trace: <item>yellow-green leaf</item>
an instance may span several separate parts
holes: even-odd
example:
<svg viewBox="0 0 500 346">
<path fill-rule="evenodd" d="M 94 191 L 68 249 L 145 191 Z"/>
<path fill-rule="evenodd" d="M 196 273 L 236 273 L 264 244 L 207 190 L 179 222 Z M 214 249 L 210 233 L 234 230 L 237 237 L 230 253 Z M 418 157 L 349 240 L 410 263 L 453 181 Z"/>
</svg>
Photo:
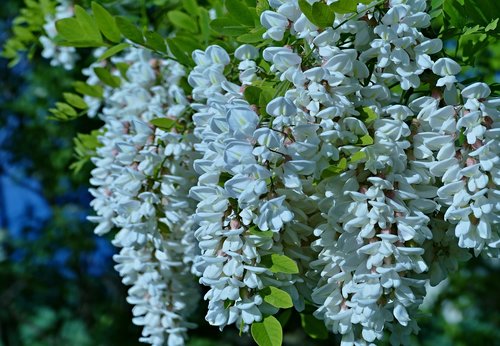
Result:
<svg viewBox="0 0 500 346">
<path fill-rule="evenodd" d="M 87 13 L 85 9 L 75 4 L 75 17 L 79 24 L 82 31 L 82 36 L 91 41 L 102 41 L 102 37 L 100 33 L 99 29 L 93 17 Z"/>
<path fill-rule="evenodd" d="M 66 102 L 72 106 L 79 109 L 87 109 L 88 107 L 86 103 L 83 98 L 76 94 L 70 93 L 63 93 L 63 96 Z"/>
<path fill-rule="evenodd" d="M 261 258 L 261 264 L 272 272 L 277 273 L 284 273 L 295 274 L 299 273 L 298 266 L 294 260 L 285 255 L 277 254 L 269 254 L 271 255 L 266 255 Z"/>
<path fill-rule="evenodd" d="M 96 23 L 98 27 L 104 36 L 109 40 L 115 43 L 119 42 L 121 39 L 120 31 L 112 15 L 102 6 L 96 2 L 92 2 L 92 8 Z"/>
<path fill-rule="evenodd" d="M 120 44 L 113 46 L 106 50 L 98 59 L 98 61 L 101 61 L 107 59 L 112 56 L 120 52 L 131 45 L 127 44 L 129 43 L 120 43 Z"/>
<path fill-rule="evenodd" d="M 336 13 L 342 13 L 340 14 L 351 13 L 356 12 L 358 1 L 359 0 L 340 0 L 330 5 Z"/>
<path fill-rule="evenodd" d="M 372 145 L 374 142 L 373 138 L 368 134 L 365 135 L 359 138 L 359 145 L 363 146 Z"/>
<path fill-rule="evenodd" d="M 69 117 L 76 117 L 77 115 L 77 113 L 75 109 L 69 105 L 65 103 L 61 102 L 56 102 L 56 106 L 59 111 L 64 113 L 65 114 Z"/>
<path fill-rule="evenodd" d="M 172 119 L 166 118 L 157 118 L 150 121 L 151 124 L 165 131 L 169 131 L 171 129 L 176 125 L 176 121 Z"/>
<path fill-rule="evenodd" d="M 271 286 L 267 287 L 260 292 L 260 294 L 263 298 L 264 301 L 273 306 L 279 308 L 284 308 L 284 309 L 292 307 L 293 305 L 292 299 L 288 292 L 287 292 L 275 287 Z"/>
<path fill-rule="evenodd" d="M 75 41 L 79 40 L 84 39 L 83 35 L 82 30 L 78 21 L 74 18 L 64 18 L 56 21 L 56 29 L 59 35 L 64 39 L 70 41 Z"/>
<path fill-rule="evenodd" d="M 101 98 L 103 94 L 103 90 L 101 86 L 97 85 L 90 85 L 80 81 L 76 81 L 74 84 L 75 90 L 81 94 L 90 96 L 92 97 Z"/>
<path fill-rule="evenodd" d="M 366 154 L 364 152 L 360 151 L 357 152 L 350 156 L 350 162 L 357 162 L 365 159 L 366 158 Z"/>
<path fill-rule="evenodd" d="M 281 325 L 275 317 L 271 316 L 266 316 L 262 322 L 254 322 L 251 327 L 251 332 L 252 336 L 256 343 L 260 346 L 281 346 L 282 344 L 283 334 Z"/>
</svg>

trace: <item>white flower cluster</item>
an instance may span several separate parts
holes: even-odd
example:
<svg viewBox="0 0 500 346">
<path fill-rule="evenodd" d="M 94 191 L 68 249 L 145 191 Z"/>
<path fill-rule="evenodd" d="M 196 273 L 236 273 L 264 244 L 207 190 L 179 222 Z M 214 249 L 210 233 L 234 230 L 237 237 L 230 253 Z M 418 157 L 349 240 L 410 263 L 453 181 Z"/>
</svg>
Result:
<svg viewBox="0 0 500 346">
<path fill-rule="evenodd" d="M 187 328 L 193 326 L 185 320 L 195 308 L 199 294 L 190 269 L 197 250 L 193 239 L 193 204 L 187 197 L 189 189 L 195 182 L 191 166 L 195 156 L 191 135 L 162 130 L 149 123 L 153 119 L 163 118 L 179 122 L 188 102 L 178 82 L 185 74 L 183 68 L 176 62 L 151 59 L 144 51 L 134 49 L 120 61 L 130 65 L 120 87 L 109 90 L 100 117 L 105 123 L 99 140 L 102 144 L 93 160 L 96 167 L 92 172 L 91 184 L 96 187 L 90 190 L 94 198 L 91 204 L 98 215 L 88 218 L 99 224 L 94 231 L 101 236 L 113 229 L 118 229 L 112 244 L 121 248 L 120 254 L 113 258 L 119 263 L 115 267 L 123 278 L 123 283 L 130 285 L 128 301 L 133 305 L 134 323 L 143 327 L 143 341 L 155 345 L 163 345 L 167 339 L 169 345 L 183 345 Z"/>
<path fill-rule="evenodd" d="M 209 300 L 207 320 L 210 324 L 221 327 L 234 323 L 244 331 L 254 322 L 261 322 L 263 314 L 273 314 L 278 310 L 265 302 L 260 291 L 272 285 L 288 292 L 299 310 L 304 306 L 303 296 L 299 295 L 297 288 L 304 279 L 290 273 L 274 273 L 263 265 L 263 257 L 273 254 L 285 254 L 292 258 L 311 260 L 306 251 L 301 250 L 301 241 L 313 232 L 311 228 L 299 223 L 301 219 L 307 220 L 307 215 L 300 215 L 285 201 L 285 197 L 272 182 L 283 173 L 288 150 L 285 136 L 271 128 L 260 126 L 259 114 L 243 98 L 244 87 L 230 82 L 224 75 L 224 68 L 230 64 L 230 58 L 226 51 L 218 46 L 211 46 L 205 51 L 194 51 L 193 56 L 197 65 L 190 74 L 188 80 L 192 87 L 194 100 L 198 102 L 191 105 L 196 112 L 193 117 L 195 128 L 194 133 L 200 141 L 194 148 L 204 156 L 194 162 L 194 168 L 199 175 L 198 185 L 190 189 L 190 196 L 199 202 L 195 214 L 195 220 L 199 226 L 195 233 L 201 252 L 195 265 L 201 276 L 200 282 L 210 288 L 204 298 Z M 235 56 L 239 61 L 240 80 L 244 85 L 258 78 L 256 65 L 253 60 L 259 56 L 258 50 L 249 44 L 236 49 Z M 295 219 L 295 223 L 285 226 Z"/>
<path fill-rule="evenodd" d="M 425 0 L 393 0 L 386 3 L 386 11 L 363 13 L 364 5 L 358 5 L 359 19 L 347 20 L 349 15 L 338 15 L 332 27 L 321 31 L 305 17 L 296 1 L 269 1 L 274 11 L 265 11 L 260 18 L 267 30 L 264 37 L 281 41 L 287 34 L 307 40 L 310 53 L 304 54 L 301 47 L 271 47 L 264 50 L 263 58 L 272 63 L 271 70 L 294 85 L 283 97 L 269 102 L 282 105 L 272 123 L 273 128 L 297 137 L 307 137 L 308 145 L 295 148 L 298 154 L 309 161 L 294 184 L 284 179 L 284 186 L 299 189 L 300 181 L 312 176 L 318 183 L 316 193 L 326 222 L 315 229 L 315 234 L 320 238 L 312 244 L 320 252 L 318 260 L 310 265 L 321 275 L 312 299 L 319 307 L 316 313 L 332 331 L 343 335 L 343 344 L 366 344 L 382 338 L 385 326 L 391 330 L 391 341 L 395 344 L 405 341 L 407 335 L 418 328 L 410 317 L 422 301 L 426 279 L 435 284 L 445 278 L 447 271 L 456 267 L 456 261 L 467 258 L 469 253 L 459 248 L 474 249 L 476 256 L 483 250 L 498 258 L 499 240 L 499 169 L 498 147 L 499 99 L 488 99 L 490 89 L 483 83 L 471 85 L 458 92 L 456 75 L 460 72 L 460 66 L 449 58 L 432 58 L 443 49 L 441 40 L 425 38 L 420 29 L 430 26 Z M 417 97 L 406 92 L 423 84 L 422 76 L 433 83 L 433 95 Z M 336 174 L 323 178 L 332 168 Z"/>
<path fill-rule="evenodd" d="M 442 41 L 425 37 L 422 31 L 430 25 L 426 0 L 392 0 L 357 6 L 358 15 L 337 14 L 333 25 L 322 30 L 309 21 L 295 0 L 269 0 L 271 8 L 260 15 L 266 39 L 277 41 L 262 50 L 244 44 L 234 51 L 235 62 L 220 45 L 193 52 L 196 65 L 187 77 L 192 89 L 191 104 L 178 84 L 185 71 L 172 61 L 154 61 L 136 49 L 122 60 L 131 65 L 119 88 L 106 90 L 104 107 L 100 115 L 105 124 L 92 181 L 98 235 L 118 228 L 114 244 L 123 248 L 116 258 L 124 283 L 133 285 L 129 292 L 136 324 L 144 325 L 144 341 L 160 346 L 168 334 L 168 345 L 181 345 L 197 291 L 191 281 L 191 271 L 207 289 L 207 322 L 222 329 L 232 323 L 245 332 L 251 324 L 279 311 L 266 300 L 266 289 L 273 287 L 289 293 L 298 312 L 308 303 L 316 306 L 315 315 L 334 333 L 342 334 L 342 345 L 368 345 L 382 338 L 386 329 L 390 331 L 392 344 L 407 343 L 408 335 L 419 330 L 413 318 L 426 293 L 426 282 L 436 285 L 473 252 L 498 257 L 500 246 L 499 137 L 500 99 L 491 98 L 488 86 L 481 82 L 466 87 L 456 81 L 461 66 L 442 55 Z M 183 133 L 175 127 L 165 132 L 150 123 L 163 117 L 180 123 L 184 112 L 195 112 Z M 297 263 L 297 270 L 273 270 L 273 256 L 282 256 Z"/>
<path fill-rule="evenodd" d="M 57 31 L 55 25 L 56 21 L 65 18 L 72 17 L 74 13 L 72 5 L 66 0 L 60 0 L 54 15 L 50 15 L 45 18 L 45 23 L 43 27 L 45 32 L 45 35 L 40 36 L 39 40 L 43 47 L 43 50 L 41 54 L 45 59 L 50 59 L 51 66 L 62 66 L 64 69 L 69 70 L 73 69 L 75 62 L 78 58 L 75 47 L 64 47 L 57 45 L 54 41 L 57 35 Z"/>
</svg>

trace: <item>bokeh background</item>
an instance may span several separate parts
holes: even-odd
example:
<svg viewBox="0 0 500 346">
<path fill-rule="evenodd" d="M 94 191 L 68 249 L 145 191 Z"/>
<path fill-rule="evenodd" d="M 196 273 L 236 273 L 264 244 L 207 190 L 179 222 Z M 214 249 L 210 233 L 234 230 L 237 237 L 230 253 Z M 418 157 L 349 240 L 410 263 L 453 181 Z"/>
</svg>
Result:
<svg viewBox="0 0 500 346">
<path fill-rule="evenodd" d="M 109 239 L 96 237 L 93 233 L 93 225 L 86 221 L 86 216 L 90 214 L 88 184 L 90 165 L 85 166 L 77 175 L 68 170 L 73 160 L 73 138 L 77 132 L 87 133 L 100 126 L 97 120 L 82 118 L 69 122 L 58 122 L 48 119 L 48 110 L 70 86 L 72 81 L 81 77 L 77 68 L 71 72 L 51 66 L 36 53 L 30 61 L 26 56 L 13 69 L 7 68 L 8 60 L 0 59 L 0 346 L 113 345 L 139 345 L 140 328 L 132 325 L 130 307 L 126 302 L 126 291 L 113 267 L 112 255 L 117 251 L 111 246 Z M 425 302 L 420 320 L 421 332 L 413 341 L 415 345 L 500 345 L 500 262 L 476 258 L 464 265 L 447 280 L 433 290 Z M 203 325 L 203 307 L 197 317 L 201 328 L 193 334 L 190 345 L 199 346 L 252 344 L 247 337 L 239 338 L 236 331 L 229 331 L 222 339 L 217 329 Z M 488 47 L 489 55 L 479 57 L 475 68 L 465 73 L 464 79 L 480 75 L 490 82 L 499 82 L 500 74 L 490 72 L 499 70 L 500 43 Z M 11 23 L 23 4 L 22 0 L 2 0 L 0 7 L 0 47 L 9 38 Z M 338 342 L 334 337 L 326 341 L 312 340 L 302 333 L 296 316 L 291 316 L 292 332 L 285 336 L 285 345 L 332 345 Z M 88 66 L 90 53 L 83 51 L 79 63 L 80 67 Z M 449 41 L 447 46 L 452 52 L 457 43 Z"/>
</svg>

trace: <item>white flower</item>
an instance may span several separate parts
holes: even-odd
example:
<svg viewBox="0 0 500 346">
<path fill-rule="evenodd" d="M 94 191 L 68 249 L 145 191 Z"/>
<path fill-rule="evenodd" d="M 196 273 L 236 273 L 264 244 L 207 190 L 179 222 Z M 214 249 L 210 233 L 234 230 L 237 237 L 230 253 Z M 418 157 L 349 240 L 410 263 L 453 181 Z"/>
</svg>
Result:
<svg viewBox="0 0 500 346">
<path fill-rule="evenodd" d="M 266 38 L 270 38 L 276 41 L 280 41 L 282 40 L 287 27 L 289 23 L 287 18 L 283 15 L 279 13 L 267 10 L 261 14 L 260 20 L 262 24 L 267 30 L 263 37 Z"/>
<path fill-rule="evenodd" d="M 459 64 L 449 58 L 439 58 L 434 64 L 432 68 L 433 72 L 441 77 L 436 84 L 438 86 L 446 86 L 446 89 L 450 89 L 453 84 L 457 82 L 455 75 L 461 72 L 461 68 Z"/>
<path fill-rule="evenodd" d="M 482 140 L 486 131 L 486 127 L 482 125 L 483 119 L 481 111 L 473 111 L 465 114 L 461 116 L 456 125 L 457 129 L 465 128 L 464 132 L 467 138 L 467 143 L 472 144 L 476 143 L 477 139 Z"/>
<path fill-rule="evenodd" d="M 285 200 L 285 196 L 284 196 L 269 200 L 262 204 L 260 208 L 260 213 L 255 221 L 257 225 L 260 229 L 265 231 L 270 230 L 277 232 L 282 228 L 285 223 L 290 222 L 293 218 L 293 213 L 286 208 L 283 204 Z"/>
<path fill-rule="evenodd" d="M 461 93 L 463 97 L 467 98 L 468 99 L 483 99 L 489 96 L 491 92 L 489 87 L 487 84 L 478 82 L 470 85 L 463 89 Z"/>
<path fill-rule="evenodd" d="M 259 120 L 258 116 L 251 110 L 247 107 L 235 107 L 229 109 L 227 113 L 227 120 L 230 130 L 235 138 L 247 138 L 252 136 L 257 127 Z"/>
</svg>

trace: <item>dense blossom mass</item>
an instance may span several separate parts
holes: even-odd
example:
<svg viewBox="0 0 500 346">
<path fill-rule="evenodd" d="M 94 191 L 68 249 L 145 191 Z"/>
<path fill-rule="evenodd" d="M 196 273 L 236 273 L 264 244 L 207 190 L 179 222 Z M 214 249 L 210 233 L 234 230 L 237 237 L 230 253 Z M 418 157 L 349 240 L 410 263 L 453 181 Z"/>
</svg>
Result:
<svg viewBox="0 0 500 346">
<path fill-rule="evenodd" d="M 114 258 L 117 263 L 116 269 L 123 278 L 123 283 L 132 286 L 129 290 L 128 302 L 133 304 L 134 323 L 144 327 L 142 341 L 156 345 L 163 345 L 167 339 L 169 345 L 182 345 L 187 328 L 191 326 L 185 318 L 195 309 L 199 294 L 192 278 L 190 266 L 197 252 L 193 232 L 193 204 L 188 198 L 189 187 L 196 181 L 190 164 L 195 157 L 192 136 L 160 129 L 149 123 L 153 119 L 168 117 L 173 120 L 181 117 L 187 106 L 187 100 L 177 81 L 186 73 L 177 62 L 155 60 L 142 50 L 134 49 L 122 58 L 114 61 L 130 64 L 120 88 L 108 90 L 107 97 L 98 116 L 105 122 L 98 140 L 102 143 L 93 162 L 96 167 L 92 172 L 91 184 L 96 187 L 90 190 L 94 198 L 91 204 L 98 214 L 89 218 L 98 224 L 94 232 L 101 235 L 114 229 L 118 230 L 112 243 L 122 249 Z"/>
<path fill-rule="evenodd" d="M 289 294 L 295 309 L 303 312 L 307 304 L 315 307 L 314 315 L 333 333 L 342 334 L 342 345 L 366 345 L 381 339 L 388 330 L 393 345 L 407 344 L 409 335 L 419 331 L 414 317 L 426 293 L 426 282 L 436 286 L 462 261 L 481 254 L 498 258 L 500 246 L 499 137 L 500 99 L 491 97 L 488 84 L 463 85 L 456 80 L 461 66 L 443 54 L 443 42 L 424 34 L 430 23 L 426 0 L 392 0 L 358 5 L 356 13 L 336 14 L 333 24 L 321 29 L 310 21 L 296 0 L 269 0 L 269 8 L 260 14 L 265 44 L 235 46 L 232 53 L 217 45 L 193 52 L 195 67 L 187 71 L 175 61 L 155 58 L 138 47 L 112 59 L 112 64 L 126 64 L 127 73 L 112 72 L 122 82 L 118 88 L 104 87 L 104 102 L 87 96 L 90 112 L 104 120 L 91 181 L 97 235 L 117 230 L 113 243 L 120 248 L 116 268 L 130 288 L 128 301 L 133 305 L 134 323 L 143 327 L 143 341 L 155 345 L 183 345 L 199 291 L 196 280 L 203 286 L 208 306 L 206 321 L 221 329 L 232 323 L 244 333 L 253 325 L 279 312 L 269 299 L 269 289 Z M 272 267 L 276 256 L 293 263 L 292 269 Z M 85 71 L 91 85 L 99 82 L 91 67 Z M 58 59 L 70 65 L 70 57 Z M 183 78 L 190 85 L 181 87 Z"/>
</svg>

